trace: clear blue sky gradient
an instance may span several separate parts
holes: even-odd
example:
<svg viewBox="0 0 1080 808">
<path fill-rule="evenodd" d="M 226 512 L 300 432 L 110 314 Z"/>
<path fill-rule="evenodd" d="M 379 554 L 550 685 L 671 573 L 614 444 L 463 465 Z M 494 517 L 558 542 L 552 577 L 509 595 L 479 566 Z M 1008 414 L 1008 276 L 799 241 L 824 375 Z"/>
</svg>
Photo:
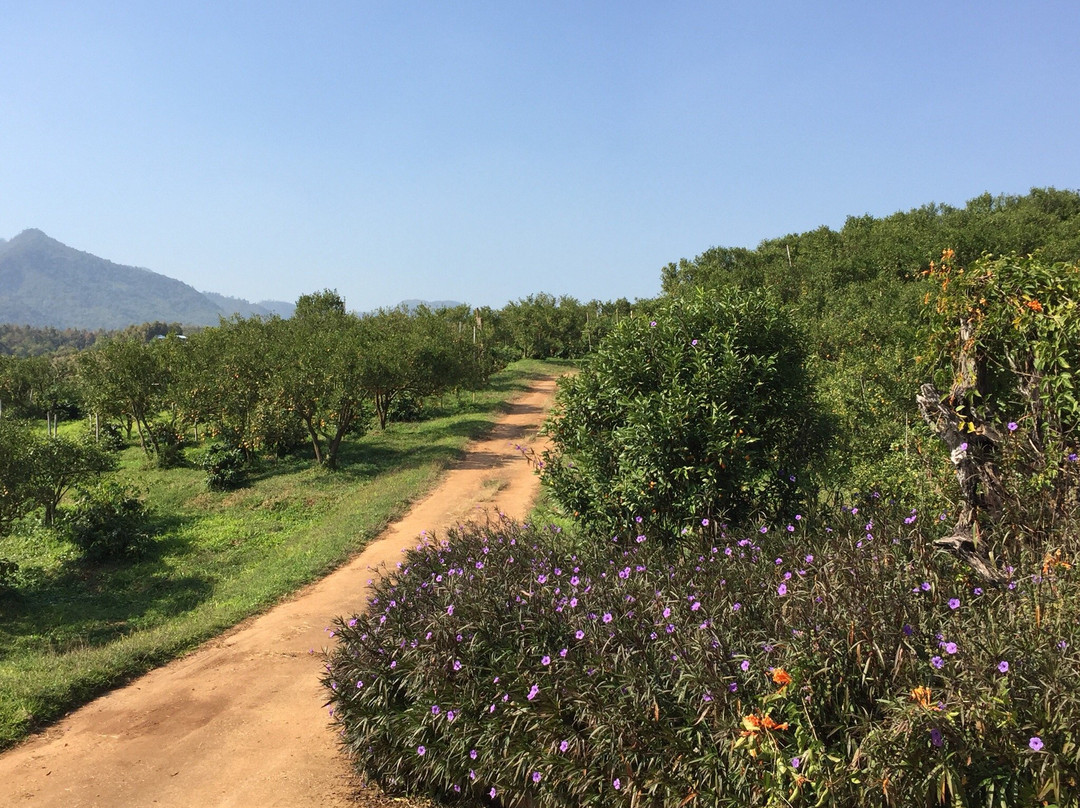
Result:
<svg viewBox="0 0 1080 808">
<path fill-rule="evenodd" d="M 762 240 L 827 225 L 838 229 L 848 215 L 883 215 L 933 202 L 961 205 L 981 192 L 1023 194 L 1033 186 L 1080 189 L 1080 2 L 973 2 L 508 2 L 71 2 L 0 0 L 0 238 L 33 226 L 78 249 L 181 279 L 197 288 L 252 299 L 294 299 L 304 292 L 336 287 L 351 308 L 364 310 L 410 298 L 451 299 L 496 306 L 541 290 L 590 300 L 658 294 L 661 266 L 716 246 L 754 246 Z"/>
</svg>

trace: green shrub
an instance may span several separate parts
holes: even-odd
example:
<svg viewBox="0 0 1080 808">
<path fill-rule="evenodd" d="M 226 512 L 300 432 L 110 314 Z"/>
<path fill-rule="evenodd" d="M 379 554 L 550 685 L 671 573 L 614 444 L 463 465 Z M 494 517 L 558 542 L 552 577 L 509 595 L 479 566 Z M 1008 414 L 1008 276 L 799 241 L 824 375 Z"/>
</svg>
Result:
<svg viewBox="0 0 1080 808">
<path fill-rule="evenodd" d="M 156 459 L 156 466 L 163 469 L 175 468 L 184 464 L 184 458 L 183 451 L 185 443 L 185 436 L 171 425 L 152 425 L 157 450 Z"/>
<path fill-rule="evenodd" d="M 392 793 L 540 806 L 934 805 L 1075 804 L 1080 797 L 1079 694 L 1080 586 L 1075 545 L 1065 557 L 1030 558 L 1005 587 L 984 592 L 956 566 L 939 572 L 925 545 L 940 523 L 935 516 L 867 507 L 846 509 L 831 527 L 807 528 L 800 519 L 737 538 L 720 529 L 710 542 L 699 528 L 684 535 L 678 556 L 647 539 L 627 545 L 576 541 L 553 530 L 502 523 L 468 527 L 406 554 L 400 565 L 375 583 L 365 613 L 335 622 L 336 641 L 323 678 L 345 749 L 363 774 Z"/>
<path fill-rule="evenodd" d="M 0 558 L 0 594 L 13 587 L 15 583 L 16 575 L 19 569 L 19 565 L 15 562 Z"/>
<path fill-rule="evenodd" d="M 388 408 L 388 422 L 419 422 L 425 418 L 423 398 L 410 391 L 404 391 L 394 398 Z"/>
<path fill-rule="evenodd" d="M 545 458 L 544 480 L 564 507 L 604 530 L 620 531 L 636 518 L 657 535 L 673 536 L 681 525 L 704 518 L 737 522 L 759 515 L 770 517 L 790 512 L 809 485 L 808 473 L 828 434 L 806 368 L 801 336 L 768 295 L 734 291 L 664 301 L 650 318 L 629 318 L 619 323 L 584 364 L 579 374 L 562 379 L 552 419 L 546 427 L 555 448 Z"/>
<path fill-rule="evenodd" d="M 246 485 L 246 460 L 243 450 L 237 447 L 224 444 L 214 444 L 206 449 L 200 461 L 200 467 L 207 473 L 206 486 L 209 491 L 226 491 L 236 489 Z"/>
<path fill-rule="evenodd" d="M 80 489 L 76 492 L 74 507 L 65 515 L 71 539 L 83 552 L 85 557 L 91 560 L 108 560 L 141 554 L 152 539 L 147 522 L 148 511 L 138 492 L 130 486 L 113 481 L 105 481 L 93 487 Z"/>
</svg>

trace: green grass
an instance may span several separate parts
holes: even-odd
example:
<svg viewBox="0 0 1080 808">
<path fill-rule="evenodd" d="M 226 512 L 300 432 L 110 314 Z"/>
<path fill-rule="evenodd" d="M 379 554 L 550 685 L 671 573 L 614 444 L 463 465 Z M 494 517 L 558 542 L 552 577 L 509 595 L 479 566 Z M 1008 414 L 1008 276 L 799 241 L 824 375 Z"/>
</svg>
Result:
<svg viewBox="0 0 1080 808">
<path fill-rule="evenodd" d="M 20 564 L 16 588 L 0 595 L 0 749 L 95 696 L 186 651 L 342 564 L 434 485 L 442 469 L 459 456 L 466 442 L 487 430 L 509 400 L 539 375 L 564 373 L 564 365 L 520 361 L 493 377 L 487 391 L 446 396 L 430 403 L 429 420 L 411 424 L 391 424 L 384 433 L 376 429 L 344 447 L 341 470 L 332 473 L 318 468 L 305 456 L 263 462 L 247 488 L 227 493 L 205 492 L 203 472 L 195 468 L 147 469 L 137 444 L 125 450 L 118 476 L 145 490 L 154 514 L 156 537 L 150 552 L 133 561 L 93 565 L 83 562 L 74 547 L 48 531 L 28 525 L 0 541 L 0 556 Z"/>
</svg>

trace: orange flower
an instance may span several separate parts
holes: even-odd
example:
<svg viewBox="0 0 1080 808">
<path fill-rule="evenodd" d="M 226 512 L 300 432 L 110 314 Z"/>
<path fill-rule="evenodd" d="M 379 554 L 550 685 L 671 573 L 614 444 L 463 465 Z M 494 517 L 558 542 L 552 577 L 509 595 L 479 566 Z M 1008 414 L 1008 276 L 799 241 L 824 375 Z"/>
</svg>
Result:
<svg viewBox="0 0 1080 808">
<path fill-rule="evenodd" d="M 756 714 L 750 714 L 742 718 L 742 724 L 745 729 L 741 733 L 742 737 L 755 736 L 763 729 L 768 731 L 775 730 L 785 730 L 789 728 L 788 722 L 781 723 L 777 723 L 768 715 L 760 716 Z"/>
<path fill-rule="evenodd" d="M 762 719 L 762 725 L 765 729 L 770 730 L 776 729 L 781 730 L 787 730 L 790 725 L 786 722 L 779 724 L 772 720 L 770 716 L 766 715 Z"/>
<path fill-rule="evenodd" d="M 1033 311 L 1038 313 L 1043 311 L 1043 306 L 1036 298 L 1025 303 L 1026 306 Z"/>
<path fill-rule="evenodd" d="M 911 691 L 912 698 L 920 704 L 923 708 L 931 710 L 940 711 L 941 708 L 936 704 L 931 705 L 931 689 L 926 686 L 919 686 Z"/>
<path fill-rule="evenodd" d="M 951 261 L 955 255 L 955 251 L 950 248 L 946 248 L 942 253 L 942 261 Z"/>
<path fill-rule="evenodd" d="M 773 668 L 772 677 L 773 682 L 783 687 L 791 683 L 793 678 L 782 668 Z"/>
</svg>

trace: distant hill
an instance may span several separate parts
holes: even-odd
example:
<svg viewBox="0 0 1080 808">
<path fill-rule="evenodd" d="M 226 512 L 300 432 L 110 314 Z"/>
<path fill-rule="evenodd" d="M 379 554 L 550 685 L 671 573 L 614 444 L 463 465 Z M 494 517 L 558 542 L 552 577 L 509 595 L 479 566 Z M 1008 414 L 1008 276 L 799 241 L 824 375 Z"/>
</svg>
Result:
<svg viewBox="0 0 1080 808">
<path fill-rule="evenodd" d="M 429 301 L 417 299 L 411 299 L 400 302 L 399 306 L 411 312 L 415 311 L 420 306 L 424 306 L 432 310 L 436 310 L 448 308 L 455 308 L 463 304 L 457 301 L 444 300 L 434 301 Z"/>
<path fill-rule="evenodd" d="M 37 229 L 29 229 L 9 240 L 0 240 L 0 323 L 41 327 L 88 329 L 121 329 L 131 325 L 157 321 L 176 322 L 186 325 L 217 325 L 220 317 L 280 314 L 288 317 L 292 312 L 293 304 L 271 301 L 256 304 L 212 293 L 203 293 L 182 282 L 146 269 L 121 265 L 65 245 Z"/>
</svg>

